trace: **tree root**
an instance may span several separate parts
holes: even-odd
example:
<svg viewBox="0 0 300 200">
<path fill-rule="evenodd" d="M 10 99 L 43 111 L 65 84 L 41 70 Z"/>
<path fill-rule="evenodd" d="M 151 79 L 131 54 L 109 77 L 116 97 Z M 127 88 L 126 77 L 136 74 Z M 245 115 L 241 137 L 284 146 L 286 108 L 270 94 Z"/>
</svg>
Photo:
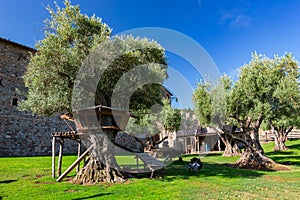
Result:
<svg viewBox="0 0 300 200">
<path fill-rule="evenodd" d="M 104 168 L 100 162 L 95 160 L 89 160 L 87 164 L 78 172 L 76 176 L 73 180 L 72 182 L 76 184 L 92 184 L 106 182 L 111 183 L 126 182 L 126 179 L 124 175 L 120 172 L 114 169 L 110 168 Z"/>
</svg>

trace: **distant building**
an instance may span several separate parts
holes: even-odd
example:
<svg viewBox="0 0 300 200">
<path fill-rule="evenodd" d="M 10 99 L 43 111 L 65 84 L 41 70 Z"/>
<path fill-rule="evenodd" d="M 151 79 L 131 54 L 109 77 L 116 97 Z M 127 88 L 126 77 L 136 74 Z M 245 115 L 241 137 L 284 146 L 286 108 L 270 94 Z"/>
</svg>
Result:
<svg viewBox="0 0 300 200">
<path fill-rule="evenodd" d="M 173 95 L 167 88 L 163 87 L 162 88 L 162 97 L 163 97 L 168 99 L 170 104 L 171 104 L 171 99 L 173 96 Z"/>
<path fill-rule="evenodd" d="M 181 125 L 179 131 L 175 132 L 169 133 L 167 141 L 165 143 L 169 147 L 174 149 L 182 153 L 188 153 L 186 154 L 193 153 L 203 152 L 216 151 L 222 151 L 225 147 L 217 132 L 214 128 L 208 128 L 210 127 L 205 128 L 201 127 L 195 115 L 190 112 L 186 112 L 182 111 Z M 161 133 L 160 138 L 166 137 L 165 133 Z M 161 144 L 160 147 L 164 147 L 164 144 Z"/>
</svg>

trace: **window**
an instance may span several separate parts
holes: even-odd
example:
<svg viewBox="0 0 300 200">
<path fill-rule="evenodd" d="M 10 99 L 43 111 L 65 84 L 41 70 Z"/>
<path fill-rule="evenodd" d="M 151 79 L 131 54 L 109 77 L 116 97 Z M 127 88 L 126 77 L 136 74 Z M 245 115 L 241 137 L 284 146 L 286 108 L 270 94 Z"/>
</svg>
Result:
<svg viewBox="0 0 300 200">
<path fill-rule="evenodd" d="M 14 97 L 13 97 L 12 101 L 12 105 L 15 106 L 19 105 L 18 104 L 18 98 Z"/>
</svg>

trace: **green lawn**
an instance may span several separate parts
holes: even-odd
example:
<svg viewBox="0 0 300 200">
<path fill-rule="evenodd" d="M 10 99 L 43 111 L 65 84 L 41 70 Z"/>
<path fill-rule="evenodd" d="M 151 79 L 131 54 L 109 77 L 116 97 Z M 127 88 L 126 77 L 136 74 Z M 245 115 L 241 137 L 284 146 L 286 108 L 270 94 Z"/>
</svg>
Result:
<svg viewBox="0 0 300 200">
<path fill-rule="evenodd" d="M 230 163 L 234 163 L 237 157 L 229 158 L 220 156 L 221 154 L 208 155 L 201 158 L 204 163 L 203 169 L 198 172 L 193 172 L 189 171 L 184 167 L 192 156 L 185 156 L 183 163 L 175 162 L 165 170 L 164 178 L 158 176 L 151 180 L 147 178 L 131 179 L 127 182 L 122 184 L 103 184 L 95 186 L 85 186 L 72 184 L 65 180 L 59 183 L 55 182 L 51 177 L 51 157 L 29 157 L 7 158 L 0 158 L 0 199 L 91 199 L 291 199 L 300 199 L 300 140 L 295 141 L 288 141 L 287 144 L 290 150 L 285 152 L 272 152 L 273 143 L 266 144 L 264 147 L 268 155 L 276 161 L 291 166 L 291 171 L 284 171 L 270 172 L 250 170 L 240 170 L 227 167 L 223 164 Z M 65 156 L 63 162 L 63 171 L 77 158 L 74 156 Z M 121 157 L 121 162 L 126 162 L 125 157 Z M 75 176 L 74 172 L 69 175 Z"/>
</svg>

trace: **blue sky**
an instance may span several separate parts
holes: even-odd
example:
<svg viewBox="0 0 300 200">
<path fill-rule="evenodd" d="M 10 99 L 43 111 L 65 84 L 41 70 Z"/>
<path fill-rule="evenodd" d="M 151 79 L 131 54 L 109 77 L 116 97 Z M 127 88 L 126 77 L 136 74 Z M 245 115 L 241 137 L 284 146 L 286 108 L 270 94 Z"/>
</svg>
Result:
<svg viewBox="0 0 300 200">
<path fill-rule="evenodd" d="M 192 38 L 202 45 L 214 61 L 222 74 L 224 72 L 232 76 L 236 73 L 237 68 L 250 61 L 251 53 L 255 51 L 271 56 L 275 54 L 281 55 L 285 52 L 293 52 L 297 60 L 300 60 L 300 1 L 296 0 L 205 0 L 153 0 L 149 1 L 123 0 L 73 0 L 72 4 L 79 4 L 82 12 L 90 15 L 94 14 L 99 17 L 112 28 L 114 34 L 130 29 L 142 27 L 162 27 L 178 31 Z M 45 1 L 29 0 L 24 1 L 14 0 L 0 0 L 0 37 L 8 39 L 32 47 L 39 40 L 43 38 L 43 20 L 49 16 L 45 6 L 49 4 L 53 6 L 53 1 Z M 193 85 L 200 79 L 199 75 L 191 70 L 186 70 L 187 62 L 169 53 L 169 64 L 183 73 L 189 78 Z M 56 1 L 62 6 L 62 1 Z"/>
</svg>

